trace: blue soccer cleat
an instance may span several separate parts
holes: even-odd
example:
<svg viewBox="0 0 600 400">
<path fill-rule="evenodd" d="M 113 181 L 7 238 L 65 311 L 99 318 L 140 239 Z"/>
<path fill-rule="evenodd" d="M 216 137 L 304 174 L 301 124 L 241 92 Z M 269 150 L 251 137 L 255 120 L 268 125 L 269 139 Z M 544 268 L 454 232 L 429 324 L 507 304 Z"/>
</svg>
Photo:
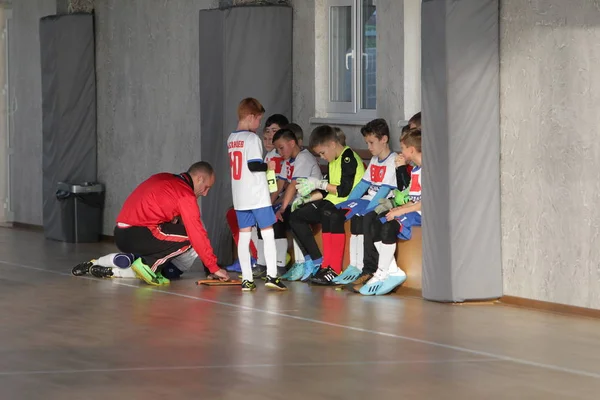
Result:
<svg viewBox="0 0 600 400">
<path fill-rule="evenodd" d="M 356 267 L 350 264 L 344 271 L 344 272 L 332 280 L 333 283 L 338 284 L 342 284 L 342 285 L 351 283 L 355 281 L 360 275 L 362 271 Z"/>
<path fill-rule="evenodd" d="M 360 294 L 369 296 L 371 295 L 375 295 L 380 288 L 387 277 L 385 272 L 382 272 L 379 268 L 372 278 L 364 285 L 360 288 L 359 292 Z"/>
<path fill-rule="evenodd" d="M 304 270 L 304 263 L 294 263 L 294 265 L 280 278 L 283 280 L 291 281 L 295 281 L 299 280 L 303 276 Z"/>
<path fill-rule="evenodd" d="M 321 267 L 321 264 L 316 264 L 310 259 L 304 262 L 304 273 L 302 277 L 301 276 L 301 281 L 304 282 L 308 281 L 312 276 L 318 272 Z"/>
<path fill-rule="evenodd" d="M 406 281 L 407 277 L 405 273 L 401 269 L 399 271 L 389 275 L 381 284 L 377 290 L 375 294 L 378 295 L 385 295 L 393 291 L 397 287 L 401 285 Z"/>
</svg>

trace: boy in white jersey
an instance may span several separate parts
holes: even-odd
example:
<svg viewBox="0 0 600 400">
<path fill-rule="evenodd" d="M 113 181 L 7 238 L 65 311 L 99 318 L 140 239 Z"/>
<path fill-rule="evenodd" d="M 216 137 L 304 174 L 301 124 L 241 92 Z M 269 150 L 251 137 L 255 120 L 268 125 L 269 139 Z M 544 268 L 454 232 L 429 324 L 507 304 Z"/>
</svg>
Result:
<svg viewBox="0 0 600 400">
<path fill-rule="evenodd" d="M 323 276 L 321 284 L 347 284 L 356 280 L 363 275 L 371 275 L 377 270 L 378 256 L 370 228 L 376 218 L 375 209 L 379 205 L 379 200 L 387 198 L 396 187 L 395 160 L 395 155 L 389 147 L 389 127 L 385 119 L 374 119 L 361 128 L 361 132 L 370 152 L 373 156 L 362 178 L 349 195 L 348 200 L 337 205 L 338 208 L 346 212 L 346 220 L 351 219 L 350 256 L 350 264 L 340 276 Z"/>
<path fill-rule="evenodd" d="M 406 162 L 416 165 L 411 171 L 411 176 L 408 193 L 408 202 L 387 212 L 374 227 L 375 235 L 379 252 L 378 268 L 374 276 L 359 290 L 362 295 L 383 295 L 390 292 L 406 280 L 406 274 L 393 262 L 395 258 L 396 242 L 398 238 L 402 240 L 410 240 L 412 236 L 412 226 L 421 226 L 421 189 L 422 185 L 421 176 L 421 163 L 422 159 L 421 148 L 421 128 L 413 128 L 401 137 L 401 152 Z"/>
<path fill-rule="evenodd" d="M 252 273 L 250 253 L 251 230 L 253 226 L 258 225 L 262 232 L 267 270 L 267 274 L 265 286 L 280 290 L 288 290 L 277 276 L 276 251 L 274 234 L 272 226 L 277 221 L 271 203 L 271 198 L 266 177 L 266 170 L 275 170 L 275 162 L 271 160 L 268 164 L 263 162 L 263 147 L 260 139 L 256 133 L 265 110 L 258 100 L 251 98 L 246 98 L 239 103 L 238 110 L 238 126 L 236 131 L 231 133 L 227 142 L 231 171 L 233 204 L 235 209 L 240 230 L 238 245 L 238 257 L 242 271 L 242 291 L 251 291 L 256 289 Z"/>
<path fill-rule="evenodd" d="M 301 150 L 297 136 L 291 129 L 284 128 L 278 131 L 274 136 L 273 141 L 276 147 L 285 160 L 283 164 L 282 170 L 278 178 L 278 191 L 281 195 L 276 204 L 277 211 L 276 214 L 278 221 L 275 226 L 275 233 L 276 237 L 286 238 L 286 232 L 289 228 L 289 217 L 291 212 L 294 208 L 293 203 L 296 199 L 300 197 L 296 188 L 296 179 L 311 177 L 321 180 L 322 175 L 316 159 L 308 150 Z M 302 276 L 303 268 L 304 256 L 298 245 L 296 240 L 294 240 L 294 254 L 295 262 L 288 272 L 282 276 L 282 279 L 287 279 L 293 276 L 297 280 Z"/>
<path fill-rule="evenodd" d="M 264 158 L 264 162 L 267 164 L 271 161 L 275 161 L 275 173 L 280 174 L 283 162 L 283 158 L 278 152 L 273 143 L 273 135 L 282 127 L 288 124 L 289 120 L 282 114 L 274 114 L 266 119 L 263 135 L 263 144 L 267 153 Z M 255 241 L 257 250 L 257 262 L 253 269 L 253 274 L 255 278 L 262 277 L 266 274 L 266 262 L 265 260 L 263 239 L 259 228 L 256 233 Z M 287 263 L 285 253 L 282 260 L 280 257 L 281 253 L 281 249 L 287 250 L 287 239 L 283 240 L 277 237 L 277 232 L 275 232 L 277 253 L 277 263 L 278 267 L 284 267 Z M 277 193 L 271 193 L 271 202 L 274 204 L 277 198 Z"/>
</svg>

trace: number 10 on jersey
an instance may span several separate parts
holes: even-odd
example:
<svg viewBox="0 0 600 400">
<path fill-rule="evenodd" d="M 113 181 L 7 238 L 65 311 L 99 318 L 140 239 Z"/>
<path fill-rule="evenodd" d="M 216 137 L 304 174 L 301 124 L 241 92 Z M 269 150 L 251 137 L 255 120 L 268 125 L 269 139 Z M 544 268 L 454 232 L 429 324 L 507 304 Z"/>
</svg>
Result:
<svg viewBox="0 0 600 400">
<path fill-rule="evenodd" d="M 240 151 L 234 151 L 229 153 L 230 161 L 230 166 L 232 177 L 232 179 L 237 181 L 241 179 L 242 169 L 242 152 Z"/>
</svg>

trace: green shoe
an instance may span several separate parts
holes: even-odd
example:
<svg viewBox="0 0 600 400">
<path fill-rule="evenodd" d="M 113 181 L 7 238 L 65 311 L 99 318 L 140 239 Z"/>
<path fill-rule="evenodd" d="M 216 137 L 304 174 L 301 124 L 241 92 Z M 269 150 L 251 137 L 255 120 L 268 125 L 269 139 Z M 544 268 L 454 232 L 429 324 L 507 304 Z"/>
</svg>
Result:
<svg viewBox="0 0 600 400">
<path fill-rule="evenodd" d="M 131 268 L 139 279 L 150 285 L 158 286 L 161 285 L 158 278 L 154 272 L 148 266 L 143 263 L 141 258 L 137 258 L 131 266 Z"/>
<path fill-rule="evenodd" d="M 170 284 L 170 280 L 169 279 L 164 277 L 161 272 L 156 272 L 155 275 L 160 285 L 166 285 Z"/>
</svg>

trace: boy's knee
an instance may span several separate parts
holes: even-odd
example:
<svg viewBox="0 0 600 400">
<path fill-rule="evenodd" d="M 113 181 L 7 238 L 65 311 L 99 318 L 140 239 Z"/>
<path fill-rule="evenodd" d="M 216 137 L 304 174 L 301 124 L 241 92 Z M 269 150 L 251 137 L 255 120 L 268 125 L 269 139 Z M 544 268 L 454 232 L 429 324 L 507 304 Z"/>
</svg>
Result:
<svg viewBox="0 0 600 400">
<path fill-rule="evenodd" d="M 399 223 L 394 220 L 393 221 L 387 222 L 382 226 L 381 233 L 381 239 L 384 244 L 395 244 L 397 240 L 397 235 L 399 231 L 400 227 Z"/>
<path fill-rule="evenodd" d="M 363 221 L 363 217 L 361 216 L 356 215 L 351 218 L 351 234 L 356 235 L 360 235 L 364 234 Z"/>
</svg>

